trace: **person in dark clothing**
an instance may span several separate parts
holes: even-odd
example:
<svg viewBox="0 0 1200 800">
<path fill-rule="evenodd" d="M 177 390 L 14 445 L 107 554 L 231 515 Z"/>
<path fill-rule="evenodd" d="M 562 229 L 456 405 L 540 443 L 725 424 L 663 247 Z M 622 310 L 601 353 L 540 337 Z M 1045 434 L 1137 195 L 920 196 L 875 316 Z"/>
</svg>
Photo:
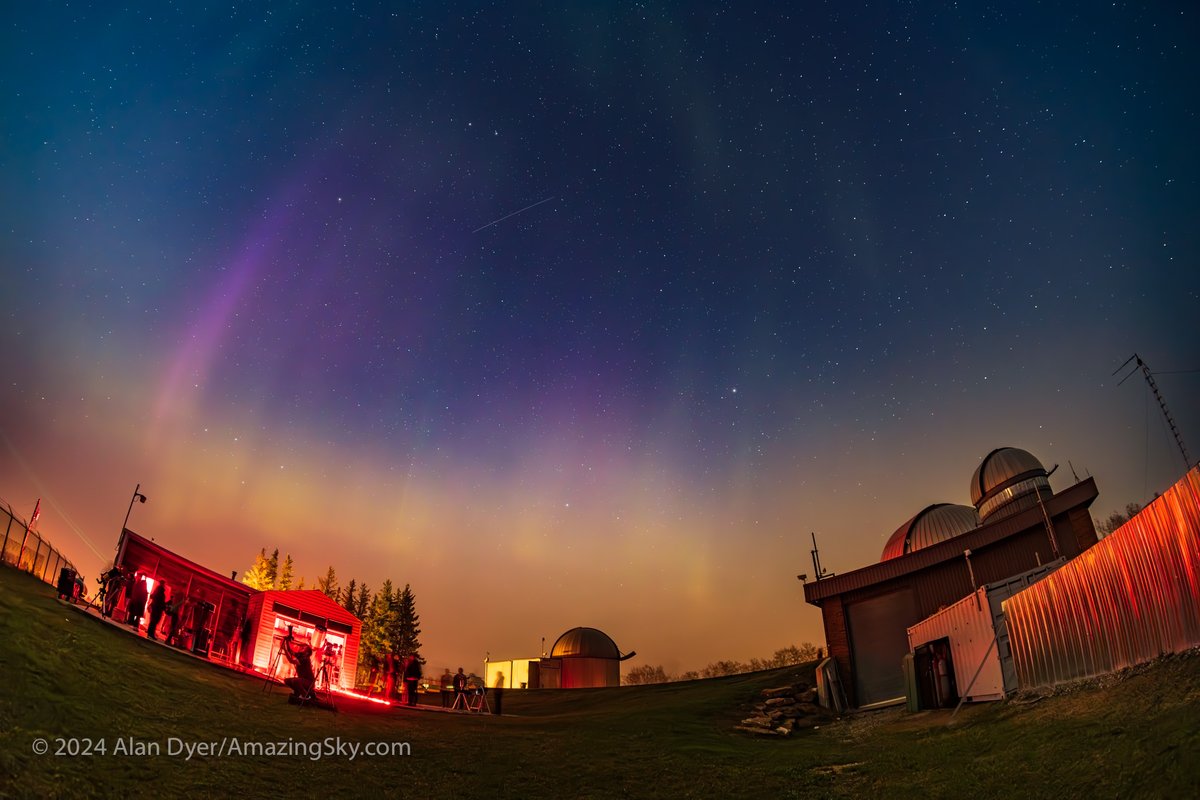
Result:
<svg viewBox="0 0 1200 800">
<path fill-rule="evenodd" d="M 406 691 L 406 704 L 413 707 L 416 703 L 416 699 L 418 683 L 423 674 L 419 656 L 414 655 L 409 657 L 404 669 L 404 680 Z"/>
<path fill-rule="evenodd" d="M 124 575 L 115 567 L 114 567 L 104 573 L 99 580 L 101 584 L 100 592 L 98 597 L 101 601 L 101 614 L 106 618 L 111 617 L 125 583 Z"/>
<path fill-rule="evenodd" d="M 493 699 L 492 710 L 493 714 L 498 715 L 502 713 L 501 709 L 505 683 L 505 677 L 504 673 L 497 671 L 494 684 L 493 693 Z"/>
<path fill-rule="evenodd" d="M 295 676 L 285 679 L 284 683 L 291 688 L 293 693 L 289 698 L 289 702 L 298 702 L 307 698 L 311 695 L 315 682 L 315 677 L 311 663 L 312 649 L 308 643 L 299 641 L 293 638 L 290 627 L 288 635 L 282 642 L 281 646 L 283 655 L 293 666 L 296 672 Z"/>
<path fill-rule="evenodd" d="M 122 579 L 121 581 L 124 606 L 124 613 L 126 617 L 126 622 L 128 622 L 128 616 L 132 606 L 132 602 L 134 583 L 134 578 L 126 568 L 121 570 Z"/>
<path fill-rule="evenodd" d="M 159 581 L 150 595 L 149 600 L 149 616 L 147 628 L 147 637 L 153 641 L 156 637 L 156 632 L 161 621 L 166 605 L 166 586 L 165 582 Z"/>
<path fill-rule="evenodd" d="M 145 613 L 148 591 L 145 578 L 140 572 L 134 575 L 129 610 L 128 624 L 136 630 L 140 626 L 141 620 Z"/>
<path fill-rule="evenodd" d="M 388 653 L 383 655 L 382 658 L 384 673 L 384 697 L 389 700 L 393 698 L 396 692 L 397 666 L 397 658 L 395 654 Z"/>
<path fill-rule="evenodd" d="M 450 708 L 452 701 L 453 683 L 454 679 L 452 674 L 447 667 L 440 679 L 440 691 L 442 706 L 444 708 Z"/>
<path fill-rule="evenodd" d="M 466 690 L 467 680 L 466 676 L 462 667 L 459 667 L 457 672 L 453 677 L 453 690 L 454 698 L 452 706 L 454 708 L 465 707 L 465 702 L 462 702 L 462 696 Z"/>
</svg>

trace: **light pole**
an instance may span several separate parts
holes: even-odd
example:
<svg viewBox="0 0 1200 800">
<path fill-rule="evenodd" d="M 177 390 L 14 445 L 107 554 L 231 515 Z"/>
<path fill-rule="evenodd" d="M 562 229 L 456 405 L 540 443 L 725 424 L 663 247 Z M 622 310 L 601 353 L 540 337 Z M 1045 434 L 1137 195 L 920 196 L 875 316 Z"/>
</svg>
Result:
<svg viewBox="0 0 1200 800">
<path fill-rule="evenodd" d="M 128 521 L 134 502 L 139 501 L 144 504 L 148 499 L 145 495 L 140 493 L 140 483 L 138 483 L 132 496 L 122 528 L 122 534 L 127 526 Z"/>
</svg>

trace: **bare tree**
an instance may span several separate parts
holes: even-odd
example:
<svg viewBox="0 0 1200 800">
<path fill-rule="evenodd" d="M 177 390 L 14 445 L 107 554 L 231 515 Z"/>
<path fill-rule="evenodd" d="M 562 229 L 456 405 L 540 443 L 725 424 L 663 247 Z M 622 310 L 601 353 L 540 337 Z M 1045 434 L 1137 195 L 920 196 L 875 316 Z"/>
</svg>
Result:
<svg viewBox="0 0 1200 800">
<path fill-rule="evenodd" d="M 1113 511 L 1105 520 L 1094 520 L 1098 532 L 1105 536 L 1110 535 L 1140 512 L 1142 507 L 1138 504 L 1132 502 L 1127 504 L 1123 510 L 1119 511 Z"/>
<path fill-rule="evenodd" d="M 642 685 L 664 683 L 674 680 L 673 676 L 668 676 L 661 665 L 655 666 L 643 665 L 629 670 L 623 677 L 623 682 L 628 685 Z"/>
</svg>

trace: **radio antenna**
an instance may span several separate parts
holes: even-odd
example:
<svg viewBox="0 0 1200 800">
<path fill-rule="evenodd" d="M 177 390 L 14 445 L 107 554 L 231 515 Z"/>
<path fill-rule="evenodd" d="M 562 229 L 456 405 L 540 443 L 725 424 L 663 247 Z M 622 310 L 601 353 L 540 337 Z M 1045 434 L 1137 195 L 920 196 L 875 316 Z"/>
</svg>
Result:
<svg viewBox="0 0 1200 800">
<path fill-rule="evenodd" d="M 1118 369 L 1113 372 L 1114 376 L 1125 369 L 1132 360 L 1136 362 L 1135 367 L 1128 372 L 1117 384 L 1119 386 L 1140 369 L 1146 381 L 1156 398 L 1168 426 L 1173 434 L 1184 461 L 1186 469 L 1190 469 L 1192 465 L 1181 434 L 1155 381 L 1149 366 L 1135 353 L 1125 361 Z"/>
<path fill-rule="evenodd" d="M 819 581 L 823 578 L 828 577 L 832 577 L 833 574 L 821 567 L 819 557 L 819 553 L 815 537 L 815 532 L 810 532 L 812 538 L 813 546 L 811 553 L 814 569 L 815 580 Z"/>
</svg>

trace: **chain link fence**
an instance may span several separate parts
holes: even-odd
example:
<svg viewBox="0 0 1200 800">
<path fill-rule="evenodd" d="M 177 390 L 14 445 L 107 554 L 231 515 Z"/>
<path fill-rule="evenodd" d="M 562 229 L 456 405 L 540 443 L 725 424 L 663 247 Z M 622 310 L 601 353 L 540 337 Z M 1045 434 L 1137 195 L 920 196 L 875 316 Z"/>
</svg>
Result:
<svg viewBox="0 0 1200 800">
<path fill-rule="evenodd" d="M 57 585 L 62 568 L 66 567 L 75 570 L 74 565 L 40 533 L 30 529 L 28 523 L 17 515 L 8 504 L 0 504 L 0 526 L 3 530 L 3 544 L 0 557 L 3 563 L 29 573 L 51 585 Z"/>
</svg>

